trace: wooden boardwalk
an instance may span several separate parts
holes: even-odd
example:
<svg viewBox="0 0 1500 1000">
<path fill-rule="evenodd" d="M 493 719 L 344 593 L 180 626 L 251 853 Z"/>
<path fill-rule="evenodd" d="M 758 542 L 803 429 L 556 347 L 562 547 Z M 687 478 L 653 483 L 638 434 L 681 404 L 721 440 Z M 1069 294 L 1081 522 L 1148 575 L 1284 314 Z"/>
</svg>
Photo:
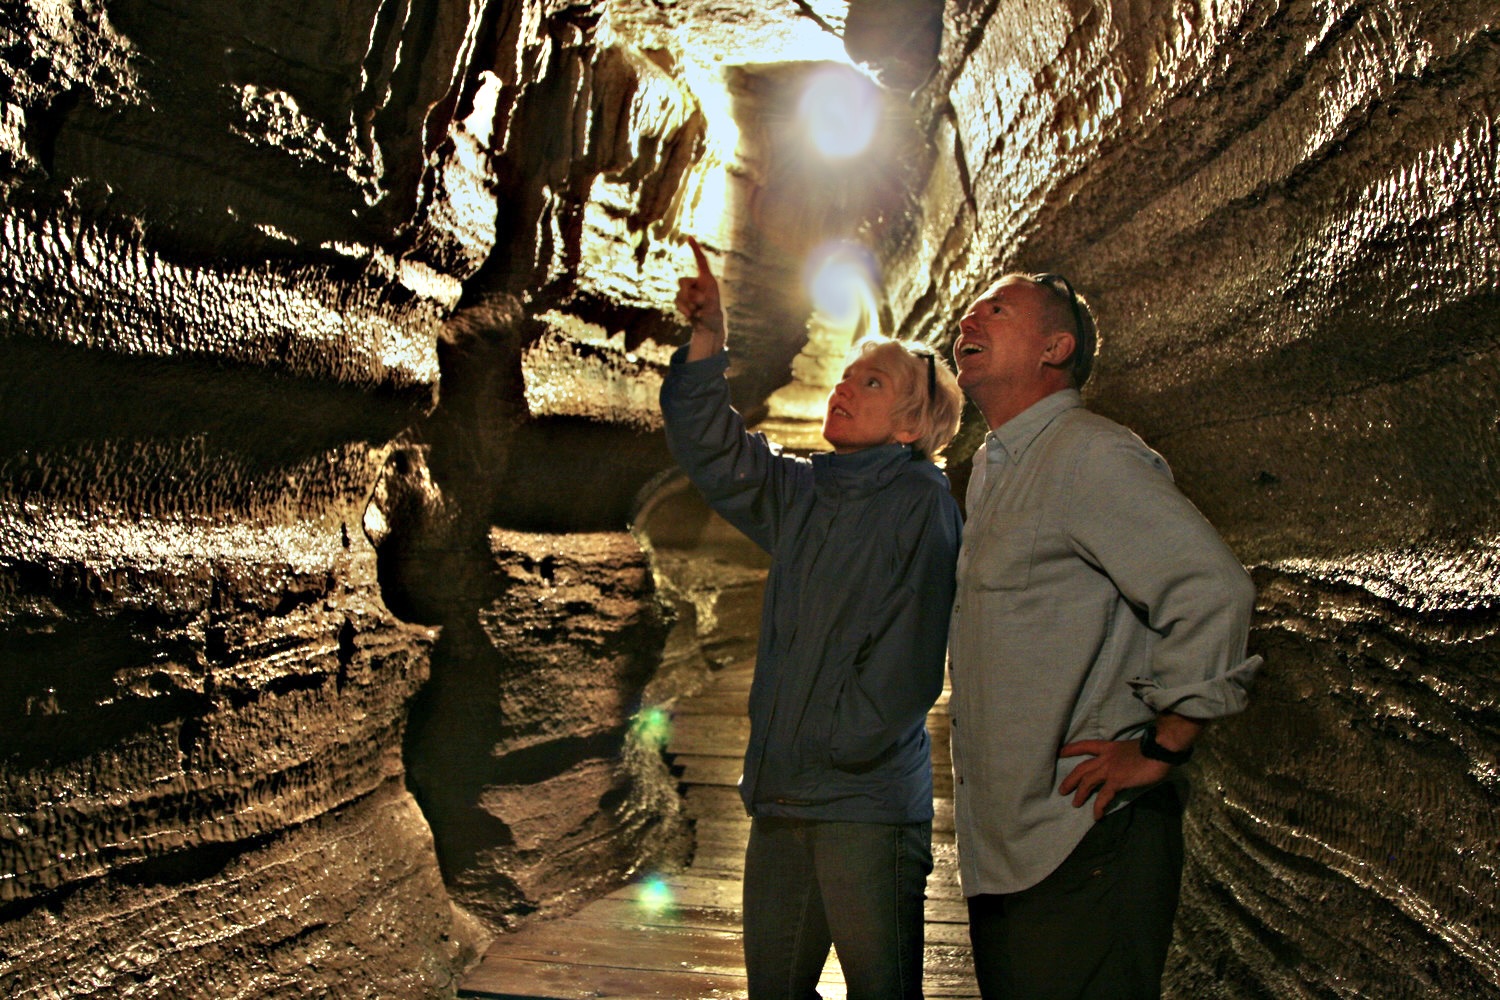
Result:
<svg viewBox="0 0 1500 1000">
<path fill-rule="evenodd" d="M 460 989 L 458 996 L 512 1000 L 592 1000 L 599 998 L 668 998 L 674 1000 L 741 1000 L 747 995 L 740 941 L 740 900 L 744 850 L 750 826 L 735 790 L 748 731 L 746 711 L 751 665 L 724 669 L 705 691 L 676 705 L 667 751 L 682 774 L 686 806 L 694 825 L 697 849 L 683 871 L 631 884 L 562 919 L 533 922 L 497 939 Z M 930 998 L 977 998 L 966 931 L 966 912 L 957 879 L 945 695 L 929 717 L 935 761 L 934 871 L 928 882 L 925 993 Z M 842 1000 L 846 995 L 838 960 L 831 954 L 819 990 L 825 1000 Z"/>
</svg>

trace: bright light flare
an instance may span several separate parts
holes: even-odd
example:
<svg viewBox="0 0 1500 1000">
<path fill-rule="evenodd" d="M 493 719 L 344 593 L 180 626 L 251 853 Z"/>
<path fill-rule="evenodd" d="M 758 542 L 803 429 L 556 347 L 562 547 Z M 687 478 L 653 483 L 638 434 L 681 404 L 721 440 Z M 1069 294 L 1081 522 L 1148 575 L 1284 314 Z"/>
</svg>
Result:
<svg viewBox="0 0 1500 1000">
<path fill-rule="evenodd" d="M 856 72 L 846 69 L 833 67 L 811 74 L 799 103 L 799 116 L 816 148 L 825 156 L 834 159 L 846 159 L 864 151 L 873 140 L 881 118 L 881 96 L 873 82 Z"/>
<path fill-rule="evenodd" d="M 855 327 L 863 319 L 873 322 L 878 315 L 876 288 L 878 281 L 873 255 L 866 249 L 856 244 L 842 242 L 823 246 L 811 255 L 803 275 L 809 296 L 816 310 L 829 320 L 844 327 Z"/>
<path fill-rule="evenodd" d="M 730 226 L 730 169 L 739 159 L 740 130 L 733 114 L 733 103 L 721 70 L 687 62 L 681 69 L 703 115 L 706 130 L 703 155 L 690 171 L 680 191 L 674 227 L 680 232 L 691 232 L 715 245 L 724 246 Z"/>
<path fill-rule="evenodd" d="M 637 737 L 644 745 L 658 749 L 665 746 L 669 738 L 671 729 L 671 720 L 669 714 L 660 708 L 650 707 L 638 712 L 631 723 Z"/>
<path fill-rule="evenodd" d="M 643 881 L 638 899 L 639 906 L 649 914 L 654 916 L 660 914 L 673 904 L 673 895 L 671 889 L 660 876 L 653 876 Z"/>
</svg>

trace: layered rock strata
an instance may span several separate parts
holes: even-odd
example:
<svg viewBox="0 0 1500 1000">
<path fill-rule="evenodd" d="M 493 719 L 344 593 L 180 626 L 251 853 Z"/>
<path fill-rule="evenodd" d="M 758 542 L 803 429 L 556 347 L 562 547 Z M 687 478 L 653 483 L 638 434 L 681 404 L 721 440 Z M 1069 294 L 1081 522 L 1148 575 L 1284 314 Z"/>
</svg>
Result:
<svg viewBox="0 0 1500 1000">
<path fill-rule="evenodd" d="M 1496 681 L 1500 676 L 1500 583 L 1494 551 L 1500 512 L 1497 372 L 1500 186 L 1496 183 L 1497 16 L 1489 4 L 1108 4 L 1050 8 L 1003 2 L 948 4 L 941 81 L 931 89 L 934 160 L 918 216 L 890 232 L 894 307 L 909 330 L 938 335 L 962 302 L 1003 269 L 1063 270 L 1097 306 L 1103 344 L 1090 404 L 1132 426 L 1169 458 L 1179 481 L 1255 572 L 1262 603 L 1252 645 L 1269 660 L 1250 712 L 1211 731 L 1192 814 L 1193 860 L 1170 973 L 1175 996 L 1490 996 L 1499 994 Z"/>
<path fill-rule="evenodd" d="M 684 847 L 647 711 L 749 649 L 762 561 L 728 538 L 670 477 L 652 400 L 677 330 L 669 307 L 687 231 L 706 243 L 730 293 L 736 403 L 756 420 L 805 345 L 808 304 L 797 283 L 803 255 L 828 238 L 866 243 L 880 264 L 879 326 L 943 346 L 962 307 L 1003 269 L 1062 270 L 1095 302 L 1105 337 L 1090 404 L 1139 430 L 1256 574 L 1262 602 L 1253 644 L 1270 661 L 1248 714 L 1210 730 L 1190 818 L 1192 856 L 1168 990 L 1173 996 L 1500 996 L 1497 912 L 1497 374 L 1500 204 L 1495 135 L 1500 26 L 1490 3 L 1042 3 L 1001 0 L 763 4 L 166 3 L 23 0 L 0 14 L 0 919 L 0 992 L 20 996 L 443 996 L 485 936 L 680 854 Z M 886 85 L 883 143 L 834 168 L 797 148 L 791 101 L 815 64 L 854 55 Z M 957 486 L 982 429 L 971 418 L 949 467 Z"/>
</svg>

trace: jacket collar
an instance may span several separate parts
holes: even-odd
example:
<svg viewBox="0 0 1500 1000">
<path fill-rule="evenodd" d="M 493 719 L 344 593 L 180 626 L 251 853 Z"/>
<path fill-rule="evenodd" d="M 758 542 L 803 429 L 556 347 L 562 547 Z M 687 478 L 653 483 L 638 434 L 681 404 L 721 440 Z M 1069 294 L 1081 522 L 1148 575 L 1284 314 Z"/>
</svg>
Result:
<svg viewBox="0 0 1500 1000">
<path fill-rule="evenodd" d="M 887 444 L 862 449 L 848 454 L 829 452 L 816 453 L 811 457 L 816 485 L 820 491 L 830 491 L 848 495 L 860 495 L 880 489 L 916 459 L 910 444 Z"/>
</svg>

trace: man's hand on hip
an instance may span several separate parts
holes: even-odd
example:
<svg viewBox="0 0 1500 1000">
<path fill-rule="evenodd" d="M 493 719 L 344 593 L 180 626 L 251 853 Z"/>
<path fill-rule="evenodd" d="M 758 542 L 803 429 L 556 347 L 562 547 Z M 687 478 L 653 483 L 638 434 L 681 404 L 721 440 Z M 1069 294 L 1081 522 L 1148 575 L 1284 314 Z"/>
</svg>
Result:
<svg viewBox="0 0 1500 1000">
<path fill-rule="evenodd" d="M 1094 795 L 1094 820 L 1102 819 L 1111 802 L 1121 790 L 1152 785 L 1164 780 L 1171 770 L 1170 765 L 1144 757 L 1141 753 L 1139 740 L 1108 741 L 1104 740 L 1087 740 L 1064 745 L 1058 753 L 1061 758 L 1087 755 L 1091 758 L 1076 766 L 1058 787 L 1061 795 L 1073 794 L 1073 805 L 1080 808 Z"/>
<path fill-rule="evenodd" d="M 1161 760 L 1148 758 L 1142 754 L 1140 739 L 1118 741 L 1086 740 L 1066 744 L 1059 752 L 1059 758 L 1086 756 L 1091 758 L 1081 763 L 1067 776 L 1059 787 L 1060 795 L 1074 794 L 1074 807 L 1081 807 L 1096 793 L 1094 812 L 1096 821 L 1102 819 L 1109 805 L 1121 790 L 1151 785 L 1166 779 L 1172 766 Z M 1170 712 L 1158 714 L 1154 724 L 1160 743 L 1173 752 L 1192 748 L 1208 722 Z"/>
</svg>

